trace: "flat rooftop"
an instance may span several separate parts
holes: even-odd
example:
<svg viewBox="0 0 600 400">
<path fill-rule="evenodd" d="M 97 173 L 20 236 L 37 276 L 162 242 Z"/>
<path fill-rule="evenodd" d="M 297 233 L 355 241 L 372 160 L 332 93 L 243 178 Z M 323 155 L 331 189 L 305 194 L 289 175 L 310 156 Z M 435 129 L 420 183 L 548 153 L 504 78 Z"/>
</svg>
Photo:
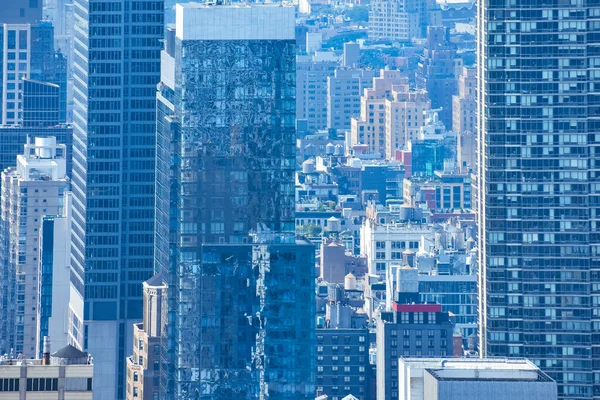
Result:
<svg viewBox="0 0 600 400">
<path fill-rule="evenodd" d="M 518 381 L 547 382 L 552 382 L 552 379 L 544 373 L 534 364 L 526 359 L 489 358 L 485 359 L 465 358 L 446 359 L 438 358 L 401 358 L 399 362 L 410 368 L 421 369 L 428 372 L 438 380 L 446 381 L 453 380 L 471 380 Z"/>
<path fill-rule="evenodd" d="M 176 37 L 181 40 L 295 40 L 295 9 L 293 5 L 280 3 L 240 3 L 224 4 L 191 2 L 193 3 L 176 4 Z"/>
</svg>

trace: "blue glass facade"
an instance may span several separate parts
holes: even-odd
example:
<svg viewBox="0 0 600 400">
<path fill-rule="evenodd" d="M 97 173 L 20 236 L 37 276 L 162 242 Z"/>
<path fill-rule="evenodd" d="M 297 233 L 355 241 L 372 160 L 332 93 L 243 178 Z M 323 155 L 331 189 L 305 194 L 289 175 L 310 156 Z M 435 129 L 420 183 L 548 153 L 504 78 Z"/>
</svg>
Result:
<svg viewBox="0 0 600 400">
<path fill-rule="evenodd" d="M 243 15 L 244 9 L 227 6 L 179 5 L 184 15 L 188 6 L 199 13 L 224 12 L 227 21 L 238 20 L 242 38 L 228 40 L 208 26 L 196 31 L 204 40 L 184 39 L 189 33 L 170 30 L 162 57 L 162 83 L 158 86 L 156 204 L 156 270 L 168 280 L 169 309 L 167 330 L 163 350 L 165 374 L 162 387 L 165 399 L 255 399 L 268 397 L 280 399 L 314 399 L 314 247 L 306 241 L 296 241 L 294 231 L 295 111 L 295 49 L 293 8 L 257 5 L 248 8 L 259 17 L 265 8 L 284 14 L 291 27 L 291 36 L 284 38 L 260 38 L 261 33 L 242 28 L 252 22 Z"/>
<path fill-rule="evenodd" d="M 153 273 L 154 200 L 156 121 L 156 85 L 160 79 L 160 54 L 164 25 L 164 4 L 162 0 L 117 0 L 97 1 L 75 0 L 74 84 L 73 209 L 72 284 L 84 300 L 84 347 L 94 353 L 95 364 L 112 363 L 114 375 L 107 374 L 95 380 L 94 396 L 98 388 L 99 396 L 120 399 L 123 395 L 125 359 L 132 322 L 142 318 L 142 285 Z M 103 351 L 104 346 L 115 351 Z"/>
</svg>

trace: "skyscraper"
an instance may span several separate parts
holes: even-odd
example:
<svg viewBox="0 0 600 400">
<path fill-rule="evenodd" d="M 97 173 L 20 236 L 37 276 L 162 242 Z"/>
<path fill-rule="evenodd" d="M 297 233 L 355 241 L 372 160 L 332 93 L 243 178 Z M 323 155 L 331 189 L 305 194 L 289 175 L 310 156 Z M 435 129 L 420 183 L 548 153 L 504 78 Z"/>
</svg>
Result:
<svg viewBox="0 0 600 400">
<path fill-rule="evenodd" d="M 479 277 L 480 295 L 480 347 L 483 355 L 496 356 L 527 357 L 557 381 L 559 398 L 584 399 L 600 396 L 600 245 L 599 226 L 600 174 L 598 170 L 600 151 L 600 115 L 598 87 L 600 76 L 600 9 L 597 2 L 576 0 L 570 2 L 532 0 L 503 2 L 485 1 L 478 8 L 478 92 L 478 212 L 480 263 Z"/>
<path fill-rule="evenodd" d="M 295 15 L 293 7 L 277 4 L 230 5 L 189 3 L 176 5 L 176 30 L 169 30 L 162 59 L 158 97 L 157 133 L 156 268 L 168 282 L 168 337 L 163 351 L 168 369 L 161 391 L 170 398 L 251 399 L 265 398 L 290 399 L 314 399 L 314 314 L 314 247 L 305 240 L 296 240 L 294 233 L 295 106 Z"/>
<path fill-rule="evenodd" d="M 160 79 L 160 54 L 163 31 L 164 4 L 162 0 L 125 1 L 121 0 L 94 1 L 76 0 L 74 4 L 76 19 L 75 24 L 73 197 L 72 285 L 76 296 L 71 296 L 70 317 L 75 334 L 84 350 L 94 354 L 95 362 L 94 397 L 100 399 L 122 399 L 124 394 L 125 358 L 131 347 L 132 323 L 142 318 L 142 283 L 153 274 L 154 178 L 156 127 L 156 86 Z"/>
</svg>

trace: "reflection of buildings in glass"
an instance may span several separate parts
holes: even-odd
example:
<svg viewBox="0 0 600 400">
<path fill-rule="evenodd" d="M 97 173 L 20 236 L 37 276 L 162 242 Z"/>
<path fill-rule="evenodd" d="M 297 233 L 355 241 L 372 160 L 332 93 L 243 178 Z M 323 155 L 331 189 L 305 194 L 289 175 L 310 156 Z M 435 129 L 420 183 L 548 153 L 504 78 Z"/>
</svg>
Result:
<svg viewBox="0 0 600 400">
<path fill-rule="evenodd" d="M 294 231 L 295 108 L 295 17 L 293 7 L 274 5 L 231 6 L 192 4 L 177 5 L 177 30 L 168 30 L 165 50 L 162 54 L 161 83 L 158 90 L 155 248 L 156 270 L 162 272 L 168 284 L 169 319 L 176 321 L 163 347 L 167 369 L 163 377 L 164 390 L 176 396 L 201 390 L 212 396 L 235 398 L 265 394 L 285 399 L 314 397 L 314 248 L 309 242 L 295 240 Z"/>
</svg>

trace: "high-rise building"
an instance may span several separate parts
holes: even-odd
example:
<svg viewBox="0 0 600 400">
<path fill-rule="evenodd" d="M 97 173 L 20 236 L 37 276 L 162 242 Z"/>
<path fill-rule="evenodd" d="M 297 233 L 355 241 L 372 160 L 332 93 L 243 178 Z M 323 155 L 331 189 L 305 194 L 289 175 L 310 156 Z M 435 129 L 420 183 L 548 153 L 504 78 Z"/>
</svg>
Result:
<svg viewBox="0 0 600 400">
<path fill-rule="evenodd" d="M 8 349 L 35 359 L 38 353 L 39 333 L 39 286 L 39 235 L 43 216 L 61 214 L 63 205 L 63 195 L 69 183 L 66 173 L 66 146 L 56 144 L 56 138 L 36 138 L 34 143 L 25 145 L 24 154 L 18 156 L 16 168 L 8 168 L 2 172 L 2 217 L 4 242 L 5 246 L 2 250 L 5 259 L 4 268 L 8 268 L 8 283 L 7 292 L 2 294 L 2 304 L 7 301 L 14 305 L 14 335 L 5 335 L 14 338 Z"/>
<path fill-rule="evenodd" d="M 153 275 L 154 195 L 154 174 L 156 139 L 156 86 L 160 80 L 160 52 L 164 35 L 164 1 L 158 0 L 88 2 L 84 0 L 75 0 L 74 104 L 73 211 L 72 281 L 75 296 L 71 296 L 71 316 L 73 330 L 82 340 L 81 344 L 84 350 L 94 354 L 96 363 L 94 397 L 100 399 L 123 399 L 124 393 L 126 356 L 131 346 L 133 324 L 142 318 L 142 282 Z"/>
<path fill-rule="evenodd" d="M 163 54 L 158 99 L 157 132 L 156 269 L 163 274 L 167 283 L 169 332 L 163 351 L 167 368 L 161 391 L 172 398 L 182 399 L 200 391 L 208 398 L 252 398 L 303 399 L 314 398 L 314 364 L 315 314 L 314 291 L 314 247 L 305 240 L 296 240 L 294 233 L 295 110 L 296 71 L 295 16 L 294 7 L 278 4 L 231 5 L 190 3 L 176 5 L 176 30 L 169 30 Z"/>
<path fill-rule="evenodd" d="M 600 154 L 600 109 L 598 103 L 599 61 L 596 56 L 600 50 L 600 10 L 592 1 L 576 1 L 569 4 L 534 0 L 526 2 L 481 3 L 478 9 L 478 156 L 478 202 L 480 349 L 483 355 L 494 356 L 527 357 L 557 382 L 559 399 L 590 399 L 600 395 L 600 284 L 600 236 L 598 232 L 600 213 L 600 174 L 597 170 Z"/>
</svg>

